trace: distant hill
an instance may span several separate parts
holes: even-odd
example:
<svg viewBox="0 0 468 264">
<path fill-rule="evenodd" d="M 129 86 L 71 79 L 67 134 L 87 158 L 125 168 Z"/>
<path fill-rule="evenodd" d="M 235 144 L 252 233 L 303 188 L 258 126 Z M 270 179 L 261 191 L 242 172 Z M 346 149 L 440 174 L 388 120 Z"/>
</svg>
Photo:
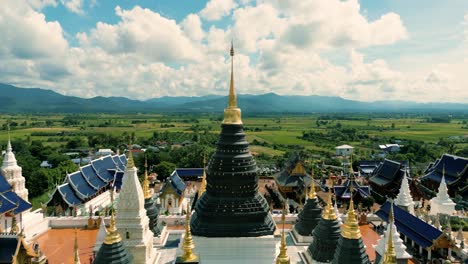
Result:
<svg viewBox="0 0 468 264">
<path fill-rule="evenodd" d="M 39 88 L 20 88 L 10 85 L 0 83 L 0 113 L 114 113 L 137 112 L 222 112 L 227 103 L 227 96 L 210 95 L 197 97 L 164 97 L 149 99 L 145 101 L 134 100 L 122 97 L 96 97 L 87 99 L 78 97 L 62 95 L 53 91 Z M 324 112 L 426 112 L 468 112 L 468 104 L 452 103 L 418 103 L 402 101 L 386 101 L 366 102 L 354 101 L 332 96 L 317 96 L 279 95 L 272 93 L 258 95 L 238 95 L 238 104 L 244 113 L 301 113 Z"/>
</svg>

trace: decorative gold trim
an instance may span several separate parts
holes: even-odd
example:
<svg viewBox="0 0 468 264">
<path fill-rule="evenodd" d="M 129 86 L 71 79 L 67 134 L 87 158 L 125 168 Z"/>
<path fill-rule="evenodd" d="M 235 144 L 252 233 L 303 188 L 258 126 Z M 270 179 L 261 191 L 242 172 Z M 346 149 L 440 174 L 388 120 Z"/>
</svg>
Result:
<svg viewBox="0 0 468 264">
<path fill-rule="evenodd" d="M 197 260 L 199 258 L 192 252 L 195 247 L 191 233 L 190 225 L 191 213 L 190 207 L 188 203 L 187 204 L 186 217 L 185 230 L 185 234 L 182 247 L 183 253 L 181 259 L 185 262 Z"/>
<path fill-rule="evenodd" d="M 283 228 L 281 238 L 280 248 L 280 252 L 276 260 L 276 264 L 290 264 L 290 259 L 288 255 L 287 254 L 287 249 L 285 233 L 285 221 L 286 207 L 286 203 L 285 203 L 283 208 L 282 215 L 282 222 Z"/>
<path fill-rule="evenodd" d="M 232 42 L 231 44 L 231 48 L 230 52 L 231 60 L 231 76 L 229 93 L 228 100 L 228 106 L 224 111 L 224 117 L 223 124 L 242 124 L 241 115 L 241 111 L 238 107 L 237 104 L 237 100 L 235 91 L 234 80 L 234 73 L 233 66 L 234 50 Z"/>
<path fill-rule="evenodd" d="M 332 202 L 332 193 L 331 191 L 332 187 L 330 186 L 329 188 L 327 200 L 327 203 L 324 209 L 323 208 L 322 218 L 328 220 L 333 220 L 337 219 L 337 218 Z"/>
<path fill-rule="evenodd" d="M 384 258 L 382 264 L 397 264 L 397 261 L 396 254 L 393 242 L 393 226 L 394 220 L 393 205 L 393 201 L 391 204 L 389 215 L 389 219 L 388 223 L 389 227 L 389 236 L 387 242 L 387 248 L 384 254 Z"/>
<path fill-rule="evenodd" d="M 354 209 L 353 194 L 353 186 L 351 186 L 350 193 L 350 202 L 348 211 L 347 218 L 342 228 L 342 232 L 341 233 L 343 237 L 350 239 L 357 239 L 361 238 L 361 235 L 358 222 L 357 220 L 357 216 Z"/>
<path fill-rule="evenodd" d="M 317 195 L 316 196 L 315 186 L 314 173 L 312 168 L 311 173 L 311 181 L 310 190 L 308 196 L 309 199 L 316 199 Z"/>
<path fill-rule="evenodd" d="M 114 211 L 111 212 L 110 224 L 109 228 L 107 230 L 107 235 L 103 243 L 109 245 L 120 242 L 122 239 L 120 235 L 117 230 L 115 220 Z"/>
</svg>

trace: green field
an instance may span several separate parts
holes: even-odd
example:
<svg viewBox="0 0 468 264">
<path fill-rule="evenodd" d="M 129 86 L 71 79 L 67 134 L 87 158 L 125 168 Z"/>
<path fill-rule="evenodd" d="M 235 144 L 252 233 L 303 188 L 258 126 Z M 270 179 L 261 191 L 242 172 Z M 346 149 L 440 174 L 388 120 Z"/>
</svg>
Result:
<svg viewBox="0 0 468 264">
<path fill-rule="evenodd" d="M 274 156 L 283 154 L 287 146 L 291 147 L 300 146 L 313 152 L 334 153 L 334 145 L 345 143 L 351 144 L 363 151 L 371 151 L 376 145 L 387 143 L 389 139 L 406 140 L 416 140 L 428 143 L 436 143 L 442 138 L 446 139 L 458 136 L 462 138 L 468 136 L 467 125 L 462 123 L 463 119 L 452 120 L 448 123 L 434 123 L 426 122 L 425 118 L 414 117 L 410 118 L 361 118 L 357 120 L 330 119 L 326 125 L 316 126 L 318 115 L 306 115 L 302 116 L 282 116 L 244 117 L 243 120 L 249 142 L 256 141 L 267 145 L 253 147 L 253 151 Z M 87 141 L 87 136 L 97 134 L 104 134 L 114 136 L 120 136 L 125 133 L 134 133 L 137 140 L 143 138 L 150 138 L 156 130 L 158 133 L 171 132 L 193 133 L 207 130 L 210 133 L 219 133 L 220 127 L 220 116 L 212 115 L 189 116 L 152 114 L 130 115 L 91 114 L 70 116 L 58 115 L 25 115 L 1 116 L 0 121 L 4 131 L 0 133 L 0 141 L 5 142 L 7 138 L 6 123 L 17 123 L 11 126 L 11 139 L 27 139 L 31 141 L 39 140 L 50 146 L 59 147 L 65 145 L 70 138 L 80 137 Z M 364 141 L 345 141 L 341 140 L 322 142 L 307 141 L 301 138 L 304 131 L 311 131 L 324 134 L 329 133 L 338 123 L 343 128 L 354 128 L 370 137 L 380 139 L 371 143 Z M 466 141 L 460 140 L 454 142 L 456 148 L 466 147 Z M 66 119 L 76 120 L 77 124 L 65 124 Z"/>
</svg>

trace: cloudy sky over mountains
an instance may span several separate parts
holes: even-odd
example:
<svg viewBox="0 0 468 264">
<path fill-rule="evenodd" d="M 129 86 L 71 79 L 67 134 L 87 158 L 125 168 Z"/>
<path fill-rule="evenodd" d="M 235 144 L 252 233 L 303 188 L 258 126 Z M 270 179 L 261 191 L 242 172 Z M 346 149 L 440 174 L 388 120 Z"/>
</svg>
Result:
<svg viewBox="0 0 468 264">
<path fill-rule="evenodd" d="M 229 76 L 229 42 L 234 39 L 236 54 L 235 60 L 236 86 L 240 93 L 258 94 L 272 92 L 280 94 L 337 96 L 364 101 L 393 100 L 468 102 L 468 0 L 441 1 L 437 0 L 345 0 L 207 0 L 128 0 L 122 1 L 100 0 L 1 0 L 0 5 L 0 81 L 24 87 L 49 88 L 64 94 L 86 97 L 101 96 L 122 96 L 139 99 L 163 96 L 226 94 Z"/>
</svg>

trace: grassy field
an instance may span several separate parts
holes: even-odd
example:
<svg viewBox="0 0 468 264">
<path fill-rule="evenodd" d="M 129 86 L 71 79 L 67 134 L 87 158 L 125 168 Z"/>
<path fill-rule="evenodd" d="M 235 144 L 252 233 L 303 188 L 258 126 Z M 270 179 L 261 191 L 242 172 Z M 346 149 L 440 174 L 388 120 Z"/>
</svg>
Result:
<svg viewBox="0 0 468 264">
<path fill-rule="evenodd" d="M 339 124 L 343 128 L 354 128 L 370 136 L 385 139 L 392 138 L 402 140 L 418 140 L 430 143 L 438 142 L 441 138 L 445 139 L 456 136 L 467 137 L 468 133 L 467 125 L 462 123 L 462 119 L 453 120 L 449 123 L 428 123 L 425 118 L 373 118 L 354 120 L 333 119 L 327 121 L 326 125 L 316 126 L 319 115 L 312 115 L 291 116 L 244 117 L 243 120 L 249 142 L 257 141 L 265 144 L 252 146 L 252 151 L 273 156 L 283 154 L 285 146 L 299 146 L 309 150 L 325 153 L 334 153 L 334 145 L 345 143 L 353 144 L 364 151 L 370 151 L 375 147 L 361 141 L 351 142 L 328 142 L 327 144 L 301 139 L 303 131 L 312 131 L 324 134 L 329 132 Z M 136 138 L 150 138 L 155 130 L 160 133 L 169 132 L 176 132 L 193 133 L 195 125 L 197 131 L 208 131 L 212 133 L 220 133 L 220 115 L 208 115 L 196 116 L 151 114 L 131 115 L 109 115 L 91 114 L 70 116 L 56 115 L 26 115 L 0 116 L 0 125 L 3 129 L 0 133 L 0 142 L 5 142 L 7 138 L 6 122 L 16 123 L 16 126 L 12 126 L 11 135 L 13 139 L 17 138 L 44 141 L 46 145 L 57 146 L 64 145 L 69 139 L 77 136 L 86 139 L 87 135 L 102 134 L 117 136 L 127 133 L 135 133 Z M 455 142 L 457 148 L 466 147 L 466 142 Z M 67 119 L 74 119 L 76 124 L 65 124 Z M 274 145 L 282 145 L 283 149 L 274 148 Z M 383 144 L 388 142 L 381 141 L 374 144 Z M 62 134 L 68 132 L 72 134 Z"/>
</svg>

